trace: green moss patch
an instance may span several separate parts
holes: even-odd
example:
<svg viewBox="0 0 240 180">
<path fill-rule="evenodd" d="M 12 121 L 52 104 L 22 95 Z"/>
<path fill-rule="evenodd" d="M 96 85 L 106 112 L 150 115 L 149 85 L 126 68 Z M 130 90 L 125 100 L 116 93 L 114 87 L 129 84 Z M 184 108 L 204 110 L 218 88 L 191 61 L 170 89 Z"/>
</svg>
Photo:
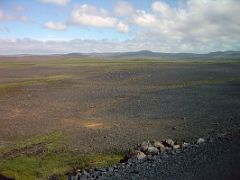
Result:
<svg viewBox="0 0 240 180">
<path fill-rule="evenodd" d="M 57 75 L 47 76 L 39 77 L 28 79 L 22 81 L 16 82 L 4 83 L 0 84 L 0 92 L 18 88 L 26 86 L 30 86 L 36 84 L 50 84 L 58 81 L 70 79 L 72 78 L 72 75 L 63 74 L 61 75 Z"/>
<path fill-rule="evenodd" d="M 54 174 L 55 175 L 62 179 L 66 179 L 67 174 L 72 172 L 77 169 L 86 169 L 94 167 L 101 167 L 110 166 L 119 162 L 122 157 L 122 154 L 116 153 L 117 154 L 111 153 L 98 153 L 84 154 L 76 150 L 72 150 L 63 142 L 67 142 L 67 137 L 63 133 L 59 132 L 53 132 L 55 133 L 46 134 L 32 137 L 25 140 L 21 140 L 11 145 L 5 147 L 1 147 L 0 152 L 1 161 L 0 164 L 0 174 L 9 177 L 13 177 L 16 179 L 32 179 L 41 178 L 45 179 L 49 176 Z"/>
</svg>

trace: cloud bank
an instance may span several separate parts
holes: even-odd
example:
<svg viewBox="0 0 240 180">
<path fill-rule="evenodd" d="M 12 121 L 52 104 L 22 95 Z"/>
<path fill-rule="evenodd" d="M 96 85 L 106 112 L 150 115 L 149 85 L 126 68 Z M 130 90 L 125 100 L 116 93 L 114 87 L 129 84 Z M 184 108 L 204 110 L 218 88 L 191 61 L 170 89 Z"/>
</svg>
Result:
<svg viewBox="0 0 240 180">
<path fill-rule="evenodd" d="M 38 0 L 41 2 L 46 3 L 50 3 L 60 5 L 65 5 L 69 2 L 71 1 L 69 0 Z"/>
<path fill-rule="evenodd" d="M 87 4 L 81 4 L 76 6 L 72 9 L 68 19 L 62 22 L 47 21 L 43 26 L 45 28 L 60 31 L 68 31 L 71 27 L 78 28 L 93 27 L 100 30 L 101 29 L 110 28 L 122 33 L 131 34 L 131 39 L 124 41 L 97 40 L 91 39 L 80 40 L 78 39 L 66 41 L 38 41 L 31 39 L 0 39 L 0 53 L 22 52 L 27 53 L 33 52 L 46 53 L 90 52 L 131 51 L 147 49 L 155 51 L 172 52 L 196 52 L 201 53 L 222 50 L 240 50 L 240 1 L 236 0 L 188 0 L 183 3 L 173 7 L 168 4 L 167 1 L 153 1 L 149 10 L 143 9 L 138 9 L 129 2 L 125 1 L 120 1 L 116 3 L 112 12 L 107 11 L 103 8 Z M 0 10 L 0 21 L 7 20 L 12 20 L 16 18 Z M 42 1 L 61 5 L 66 4 L 69 0 L 42 0 Z"/>
<path fill-rule="evenodd" d="M 62 31 L 66 29 L 67 28 L 66 24 L 59 22 L 54 22 L 50 21 L 44 24 L 44 26 L 45 28 L 53 30 Z"/>
<path fill-rule="evenodd" d="M 98 8 L 94 6 L 85 4 L 83 5 L 78 6 L 72 11 L 70 23 L 74 25 L 85 26 L 101 27 L 106 28 L 115 28 L 117 31 L 122 32 L 128 32 L 128 25 L 124 23 L 116 18 L 109 15 L 109 14 L 106 10 L 102 8 Z"/>
<path fill-rule="evenodd" d="M 137 38 L 131 40 L 123 41 L 96 40 L 85 40 L 77 39 L 66 41 L 51 40 L 45 41 L 31 39 L 27 38 L 9 40 L 11 39 L 0 39 L 0 54 L 49 54 L 62 53 L 81 52 L 85 53 L 94 52 L 122 52 L 133 51 L 146 50 L 146 49 L 158 52 L 194 52 L 201 53 L 217 51 L 234 50 L 239 50 L 240 48 L 239 41 L 232 40 L 231 45 L 225 44 L 220 41 L 215 42 L 210 44 L 205 44 L 198 42 L 193 42 L 184 44 L 180 42 L 166 40 L 160 41 L 157 39 L 152 38 L 147 41 L 145 40 L 145 36 L 141 39 Z"/>
</svg>

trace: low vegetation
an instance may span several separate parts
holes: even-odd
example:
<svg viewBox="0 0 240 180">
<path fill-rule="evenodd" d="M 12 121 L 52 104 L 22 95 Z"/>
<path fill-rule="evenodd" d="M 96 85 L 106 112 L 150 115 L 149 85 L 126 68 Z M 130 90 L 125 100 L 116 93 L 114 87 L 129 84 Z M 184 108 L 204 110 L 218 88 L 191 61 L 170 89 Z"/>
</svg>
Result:
<svg viewBox="0 0 240 180">
<path fill-rule="evenodd" d="M 122 158 L 122 154 L 118 153 L 101 154 L 101 153 L 84 154 L 80 152 L 72 150 L 64 145 L 64 141 L 68 138 L 62 133 L 58 132 L 48 134 L 35 136 L 26 140 L 21 140 L 10 145 L 1 147 L 0 150 L 0 156 L 2 161 L 0 163 L 0 174 L 18 179 L 29 179 L 42 178 L 46 179 L 47 177 L 52 175 L 60 177 L 62 179 L 66 179 L 67 174 L 72 172 L 79 168 L 87 168 L 109 166 L 114 164 L 118 162 Z"/>
<path fill-rule="evenodd" d="M 47 76 L 39 77 L 28 79 L 26 78 L 18 82 L 14 82 L 4 83 L 0 84 L 0 92 L 2 91 L 6 91 L 22 87 L 27 86 L 28 86 L 36 84 L 50 84 L 55 82 L 72 78 L 72 77 L 73 76 L 64 74 L 62 75 L 57 75 Z"/>
<path fill-rule="evenodd" d="M 146 138 L 157 139 L 168 137 L 187 140 L 205 134 L 232 129 L 238 129 L 239 105 L 239 61 L 220 60 L 205 61 L 181 60 L 177 61 L 150 59 L 100 59 L 61 57 L 22 57 L 17 59 L 11 58 L 0 58 L 0 158 L 0 174 L 18 179 L 33 179 L 40 178 L 44 179 L 51 175 L 58 176 L 65 180 L 68 173 L 75 172 L 76 169 L 107 166 L 117 163 L 122 157 L 122 151 L 126 151 L 130 145 L 138 143 Z"/>
</svg>

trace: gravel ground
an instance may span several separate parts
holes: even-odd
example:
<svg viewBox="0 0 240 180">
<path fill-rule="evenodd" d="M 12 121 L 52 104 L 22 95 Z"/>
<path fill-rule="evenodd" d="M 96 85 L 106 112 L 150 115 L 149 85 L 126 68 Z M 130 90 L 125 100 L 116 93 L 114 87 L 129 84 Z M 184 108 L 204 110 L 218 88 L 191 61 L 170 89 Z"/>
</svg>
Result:
<svg viewBox="0 0 240 180">
<path fill-rule="evenodd" d="M 57 58 L 53 61 L 45 58 L 39 59 L 14 59 L 1 66 L 0 77 L 1 86 L 6 88 L 5 83 L 17 83 L 15 88 L 0 92 L 0 146 L 5 146 L 9 144 L 43 134 L 59 131 L 63 132 L 68 139 L 64 143 L 72 149 L 76 149 L 81 153 L 101 153 L 119 151 L 125 151 L 141 141 L 168 138 L 189 141 L 194 140 L 199 137 L 210 137 L 214 134 L 238 130 L 240 126 L 240 95 L 240 64 L 222 63 L 196 63 L 188 62 L 180 63 L 176 62 L 166 63 L 160 62 L 156 63 L 146 62 L 142 63 L 134 62 L 106 62 L 99 60 L 95 63 L 89 62 L 85 63 L 77 59 L 61 59 Z M 51 83 L 37 83 L 36 78 L 48 80 L 48 77 L 67 77 Z M 28 82 L 34 80 L 34 84 L 22 86 L 20 82 Z M 17 67 L 13 66 L 16 62 L 21 63 Z M 21 65 L 25 62 L 30 65 Z"/>
<path fill-rule="evenodd" d="M 240 143 L 239 134 L 237 135 L 227 135 L 223 137 L 219 137 L 213 138 L 206 142 L 207 143 L 197 145 L 193 144 L 188 147 L 180 152 L 172 152 L 164 154 L 148 157 L 144 160 L 134 160 L 130 159 L 127 163 L 125 163 L 112 167 L 105 169 L 98 169 L 90 170 L 89 173 L 81 173 L 82 175 L 80 179 L 88 179 L 85 177 L 92 177 L 92 179 L 111 179 L 115 180 L 120 179 L 178 179 L 195 179 L 214 179 L 219 180 L 221 179 L 236 180 L 240 178 Z M 78 179 L 76 175 L 74 179 Z"/>
</svg>

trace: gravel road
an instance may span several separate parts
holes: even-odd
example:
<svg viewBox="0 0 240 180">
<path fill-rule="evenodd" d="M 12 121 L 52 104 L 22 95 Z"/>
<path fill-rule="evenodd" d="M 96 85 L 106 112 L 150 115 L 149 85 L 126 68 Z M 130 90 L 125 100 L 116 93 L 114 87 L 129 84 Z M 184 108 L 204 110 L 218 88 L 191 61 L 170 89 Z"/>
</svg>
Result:
<svg viewBox="0 0 240 180">
<path fill-rule="evenodd" d="M 183 179 L 186 180 L 190 179 L 199 180 L 205 179 L 228 180 L 235 180 L 240 179 L 240 135 L 226 135 L 223 137 L 217 137 L 213 138 L 202 144 L 197 145 L 195 144 L 190 145 L 189 147 L 180 152 L 171 152 L 164 154 L 148 157 L 143 160 L 131 160 L 124 164 L 117 165 L 117 166 L 105 169 L 97 169 L 93 170 L 88 173 L 88 178 L 83 176 L 79 179 L 110 179 L 114 180 L 137 179 L 155 179 L 179 180 Z M 74 177 L 77 179 L 77 176 Z"/>
</svg>

